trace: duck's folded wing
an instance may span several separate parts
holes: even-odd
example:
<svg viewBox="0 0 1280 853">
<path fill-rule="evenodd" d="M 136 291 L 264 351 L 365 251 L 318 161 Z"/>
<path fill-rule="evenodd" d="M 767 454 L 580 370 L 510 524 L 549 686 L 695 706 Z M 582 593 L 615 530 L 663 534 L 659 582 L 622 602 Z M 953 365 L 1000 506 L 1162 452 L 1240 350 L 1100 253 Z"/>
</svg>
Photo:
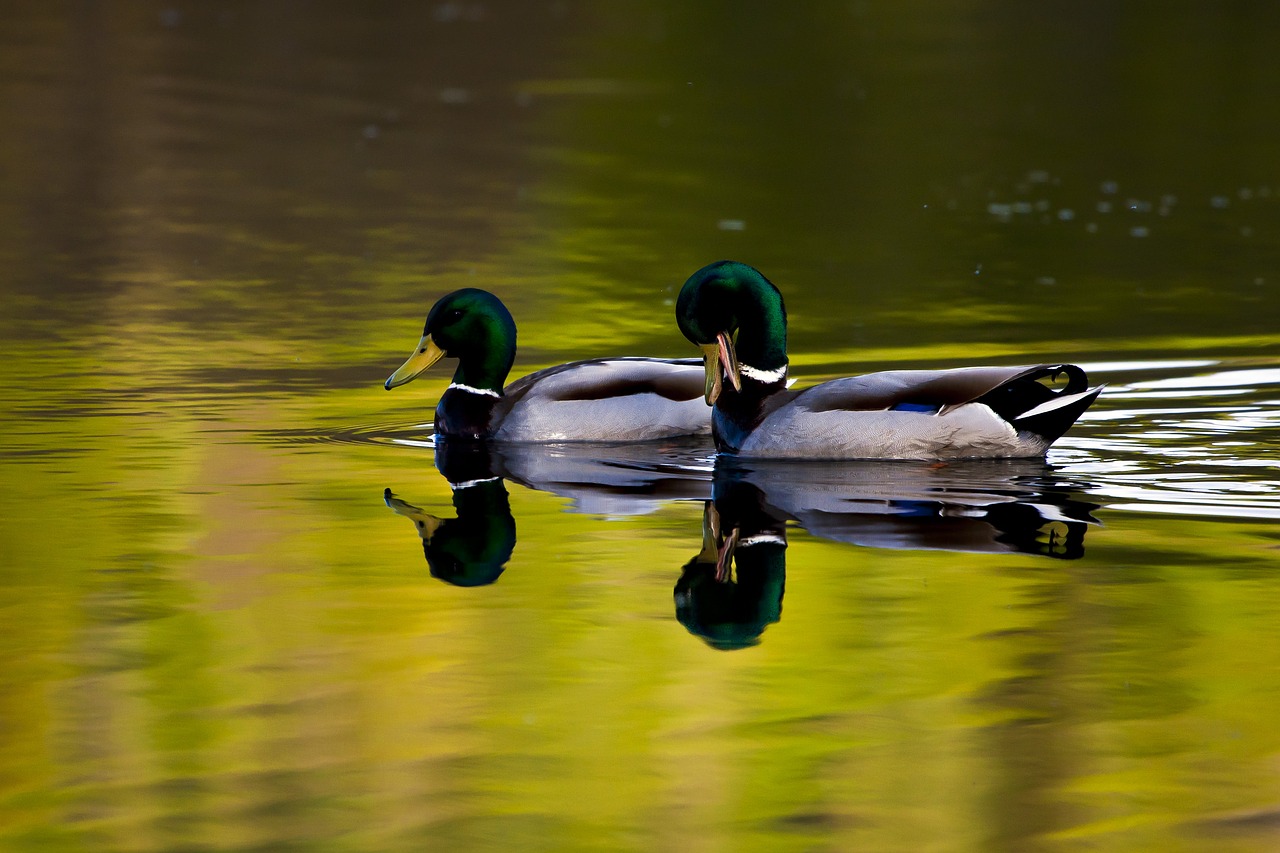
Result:
<svg viewBox="0 0 1280 853">
<path fill-rule="evenodd" d="M 977 401 L 987 404 L 1003 417 L 1010 420 L 1056 398 L 1078 394 L 1087 390 L 1087 376 L 1081 368 L 1068 364 L 1043 364 L 1032 366 L 1008 367 L 979 367 L 932 371 L 928 370 L 886 371 L 830 381 L 799 392 L 794 403 L 812 411 L 912 409 L 922 411 L 939 411 Z M 1052 388 L 1041 381 L 1066 378 L 1066 387 Z"/>
<path fill-rule="evenodd" d="M 642 394 L 654 394 L 675 402 L 683 402 L 703 398 L 705 378 L 701 358 L 665 359 L 638 357 L 621 357 L 568 363 L 532 373 L 513 383 L 503 391 L 513 405 L 527 398 L 537 397 L 553 401 L 605 400 Z"/>
</svg>

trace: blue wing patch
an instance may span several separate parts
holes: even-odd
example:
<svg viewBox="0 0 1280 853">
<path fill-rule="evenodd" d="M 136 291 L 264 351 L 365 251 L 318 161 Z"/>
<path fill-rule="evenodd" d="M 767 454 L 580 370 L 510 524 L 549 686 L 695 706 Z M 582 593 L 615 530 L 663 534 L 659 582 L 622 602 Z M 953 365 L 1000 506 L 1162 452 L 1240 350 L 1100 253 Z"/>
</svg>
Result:
<svg viewBox="0 0 1280 853">
<path fill-rule="evenodd" d="M 931 404 L 909 403 L 898 403 L 889 408 L 890 411 L 898 411 L 924 413 L 934 414 L 941 410 L 941 405 Z"/>
</svg>

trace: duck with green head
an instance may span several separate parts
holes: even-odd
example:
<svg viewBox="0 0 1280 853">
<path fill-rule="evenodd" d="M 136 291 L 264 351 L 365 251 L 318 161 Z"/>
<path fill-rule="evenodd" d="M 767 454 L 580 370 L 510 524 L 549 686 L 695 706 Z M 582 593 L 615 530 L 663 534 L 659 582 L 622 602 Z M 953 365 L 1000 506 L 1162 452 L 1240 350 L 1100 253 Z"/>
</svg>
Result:
<svg viewBox="0 0 1280 853">
<path fill-rule="evenodd" d="M 675 312 L 681 332 L 704 351 L 704 398 L 713 408 L 713 433 L 718 451 L 749 457 L 777 457 L 819 459 L 939 459 L 1027 457 L 1042 456 L 1092 403 L 1102 388 L 1089 389 L 1085 371 L 1072 364 L 890 371 L 834 380 L 798 391 L 788 390 L 786 344 L 786 312 L 780 291 L 756 269 L 739 262 L 719 261 L 700 269 L 683 284 Z M 1064 377 L 1066 385 L 1055 389 L 1044 383 Z"/>
<path fill-rule="evenodd" d="M 439 436 L 521 442 L 605 441 L 640 441 L 709 432 L 711 419 L 703 401 L 703 372 L 697 359 L 619 357 L 574 362 L 540 370 L 503 388 L 516 352 L 516 326 L 508 310 L 496 296 L 484 290 L 465 288 L 442 297 L 429 311 L 420 343 L 411 356 L 384 383 L 388 390 L 412 381 L 445 356 L 459 361 L 452 381 L 436 406 L 435 429 Z"/>
</svg>

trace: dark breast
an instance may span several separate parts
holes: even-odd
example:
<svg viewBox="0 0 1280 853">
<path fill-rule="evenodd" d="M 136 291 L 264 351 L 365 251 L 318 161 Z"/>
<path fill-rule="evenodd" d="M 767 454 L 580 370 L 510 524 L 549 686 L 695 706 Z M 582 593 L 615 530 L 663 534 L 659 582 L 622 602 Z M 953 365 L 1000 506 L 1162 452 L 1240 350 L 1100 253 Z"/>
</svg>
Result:
<svg viewBox="0 0 1280 853">
<path fill-rule="evenodd" d="M 730 387 L 724 388 L 713 410 L 713 437 L 718 450 L 732 452 L 738 451 L 747 437 L 773 411 L 793 399 L 795 393 L 784 389 L 783 382 L 766 385 L 744 377 L 742 381 L 743 389 L 739 392 Z"/>
<path fill-rule="evenodd" d="M 435 415 L 435 431 L 442 435 L 474 439 L 485 438 L 491 435 L 493 415 L 500 399 L 488 395 L 478 394 L 451 388 L 447 390 L 438 403 Z"/>
<path fill-rule="evenodd" d="M 718 406 L 713 410 L 712 419 L 712 425 L 713 439 L 717 450 L 724 452 L 737 452 L 750 431 L 750 426 L 745 425 L 727 413 Z"/>
</svg>

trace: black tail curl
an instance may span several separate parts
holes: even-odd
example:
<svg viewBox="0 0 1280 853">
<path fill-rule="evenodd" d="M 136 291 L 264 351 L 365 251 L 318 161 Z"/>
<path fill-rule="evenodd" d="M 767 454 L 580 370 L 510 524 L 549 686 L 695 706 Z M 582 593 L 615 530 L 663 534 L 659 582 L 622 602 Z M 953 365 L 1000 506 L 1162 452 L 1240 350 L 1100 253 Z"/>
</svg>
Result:
<svg viewBox="0 0 1280 853">
<path fill-rule="evenodd" d="M 1090 394 L 1061 407 L 1051 409 L 1029 417 L 1023 415 L 1050 401 L 1080 394 L 1088 390 L 1088 378 L 1084 369 L 1072 364 L 1046 365 L 1027 373 L 990 391 L 976 401 L 986 405 L 1019 430 L 1037 435 L 1049 443 L 1059 438 L 1092 403 L 1101 391 L 1101 386 Z M 1064 375 L 1067 381 L 1065 387 L 1052 388 L 1040 380 L 1059 382 Z"/>
</svg>

